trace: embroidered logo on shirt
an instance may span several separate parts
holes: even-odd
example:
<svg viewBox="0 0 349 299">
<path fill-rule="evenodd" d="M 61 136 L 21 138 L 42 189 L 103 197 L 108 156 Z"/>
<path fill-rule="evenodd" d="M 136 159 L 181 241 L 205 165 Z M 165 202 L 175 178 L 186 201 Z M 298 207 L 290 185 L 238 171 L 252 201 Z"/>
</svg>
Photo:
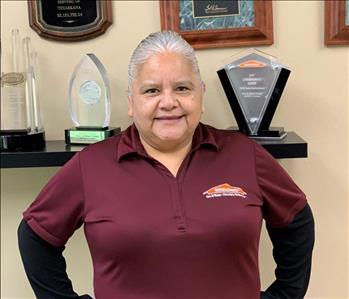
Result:
<svg viewBox="0 0 349 299">
<path fill-rule="evenodd" d="M 213 187 L 202 193 L 204 194 L 206 198 L 210 198 L 228 196 L 236 196 L 246 198 L 247 194 L 242 188 L 233 186 L 227 183 L 225 183 Z"/>
</svg>

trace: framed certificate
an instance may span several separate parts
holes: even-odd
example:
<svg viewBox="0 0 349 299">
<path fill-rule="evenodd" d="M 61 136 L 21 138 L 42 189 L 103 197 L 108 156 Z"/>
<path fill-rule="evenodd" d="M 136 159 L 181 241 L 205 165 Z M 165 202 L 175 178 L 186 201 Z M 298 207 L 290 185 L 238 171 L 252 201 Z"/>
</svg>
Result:
<svg viewBox="0 0 349 299">
<path fill-rule="evenodd" d="M 325 5 L 325 45 L 349 45 L 349 0 L 326 0 Z"/>
<path fill-rule="evenodd" d="M 168 1 L 160 0 L 161 30 L 172 30 L 177 32 L 195 48 L 212 48 L 242 46 L 269 45 L 273 43 L 273 32 L 272 1 L 268 0 L 253 0 L 249 1 L 235 0 L 208 1 L 202 0 L 182 0 Z"/>
<path fill-rule="evenodd" d="M 31 28 L 44 38 L 63 41 L 76 41 L 89 39 L 98 36 L 105 32 L 108 27 L 112 24 L 112 14 L 111 1 L 89 0 L 28 0 L 28 7 L 29 21 Z"/>
</svg>

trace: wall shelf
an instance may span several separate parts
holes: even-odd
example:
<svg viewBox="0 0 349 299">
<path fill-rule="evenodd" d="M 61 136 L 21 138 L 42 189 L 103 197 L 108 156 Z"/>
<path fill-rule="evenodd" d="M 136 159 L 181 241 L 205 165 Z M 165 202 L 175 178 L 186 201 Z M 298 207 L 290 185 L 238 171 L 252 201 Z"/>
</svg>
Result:
<svg viewBox="0 0 349 299">
<path fill-rule="evenodd" d="M 11 168 L 34 167 L 55 167 L 64 165 L 76 152 L 81 150 L 84 146 L 65 146 L 63 139 L 58 141 L 47 141 L 45 149 L 40 151 L 26 152 L 1 152 L 0 160 L 1 162 L 1 168 Z M 282 141 L 259 141 L 259 143 L 269 151 L 276 159 L 291 158 L 307 158 L 307 143 L 294 132 L 288 132 L 287 136 Z"/>
</svg>

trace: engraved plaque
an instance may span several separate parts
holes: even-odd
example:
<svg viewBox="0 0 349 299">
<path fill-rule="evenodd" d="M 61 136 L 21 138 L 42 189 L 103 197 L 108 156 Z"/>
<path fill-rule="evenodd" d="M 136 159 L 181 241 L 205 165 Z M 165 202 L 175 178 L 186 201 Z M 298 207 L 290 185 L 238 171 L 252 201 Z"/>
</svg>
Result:
<svg viewBox="0 0 349 299">
<path fill-rule="evenodd" d="M 35 30 L 39 35 L 45 38 L 64 41 L 74 41 L 90 39 L 104 33 L 108 27 L 112 24 L 112 1 L 88 0 L 28 0 L 29 21 L 31 28 Z"/>
</svg>

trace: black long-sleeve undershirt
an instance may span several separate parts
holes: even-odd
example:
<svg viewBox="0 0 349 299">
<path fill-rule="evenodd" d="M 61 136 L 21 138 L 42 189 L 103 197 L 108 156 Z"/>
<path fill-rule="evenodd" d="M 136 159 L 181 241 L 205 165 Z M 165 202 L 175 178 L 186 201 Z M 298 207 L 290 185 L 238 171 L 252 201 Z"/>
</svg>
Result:
<svg viewBox="0 0 349 299">
<path fill-rule="evenodd" d="M 89 295 L 78 296 L 73 290 L 72 284 L 66 272 L 66 263 L 62 253 L 66 247 L 57 247 L 50 244 L 38 236 L 28 225 L 25 220 L 22 220 L 18 229 L 18 240 L 21 256 L 26 274 L 37 299 L 92 299 Z"/>
<path fill-rule="evenodd" d="M 267 230 L 273 245 L 273 256 L 277 266 L 275 272 L 276 280 L 269 286 L 265 292 L 262 292 L 261 299 L 303 299 L 307 290 L 310 278 L 312 254 L 315 238 L 315 231 L 313 215 L 308 203 L 294 218 L 292 222 L 287 227 L 274 228 L 267 225 Z"/>
<path fill-rule="evenodd" d="M 277 265 L 275 273 L 276 279 L 268 288 L 265 292 L 261 292 L 261 299 L 302 299 L 306 292 L 310 277 L 312 251 L 314 243 L 314 221 L 310 207 L 306 204 L 305 208 L 296 215 L 291 223 L 285 227 L 275 228 L 267 225 L 267 229 L 273 245 L 273 255 Z M 24 219 L 22 220 L 18 229 L 18 235 L 19 247 L 26 274 L 35 294 L 38 299 L 92 299 L 89 295 L 78 296 L 73 289 L 72 284 L 66 272 L 66 265 L 65 260 L 62 254 L 66 247 L 57 247 L 50 244 L 38 236 L 29 226 Z"/>
</svg>

